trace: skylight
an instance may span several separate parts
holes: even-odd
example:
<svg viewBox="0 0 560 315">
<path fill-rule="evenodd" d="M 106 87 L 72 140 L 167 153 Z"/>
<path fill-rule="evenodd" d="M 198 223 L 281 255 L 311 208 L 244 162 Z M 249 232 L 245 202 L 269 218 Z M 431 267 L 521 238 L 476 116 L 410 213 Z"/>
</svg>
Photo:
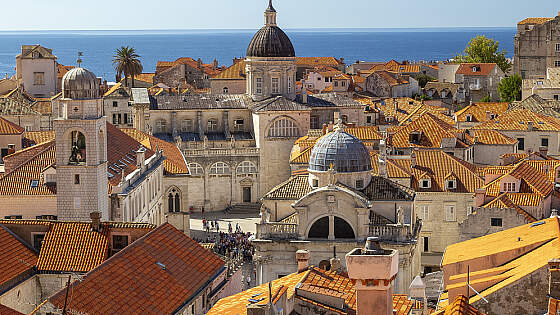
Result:
<svg viewBox="0 0 560 315">
<path fill-rule="evenodd" d="M 37 188 L 39 184 L 39 181 L 35 179 L 34 179 L 32 180 L 31 181 L 31 188 Z"/>
</svg>

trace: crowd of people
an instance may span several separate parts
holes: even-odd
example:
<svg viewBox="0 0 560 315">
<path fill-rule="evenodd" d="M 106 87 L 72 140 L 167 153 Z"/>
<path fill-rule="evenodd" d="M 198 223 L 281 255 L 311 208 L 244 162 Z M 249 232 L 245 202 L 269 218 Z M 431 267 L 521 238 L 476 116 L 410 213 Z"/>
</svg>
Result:
<svg viewBox="0 0 560 315">
<path fill-rule="evenodd" d="M 234 227 L 231 222 L 228 221 L 227 230 L 225 231 L 220 230 L 220 223 L 216 220 L 209 220 L 203 219 L 202 223 L 204 229 L 207 233 L 207 238 L 205 243 L 214 243 L 214 251 L 219 254 L 234 260 L 240 259 L 241 260 L 251 262 L 254 252 L 254 248 L 249 239 L 252 235 L 250 232 L 244 233 L 237 222 Z M 212 234 L 209 232 L 216 232 Z"/>
</svg>

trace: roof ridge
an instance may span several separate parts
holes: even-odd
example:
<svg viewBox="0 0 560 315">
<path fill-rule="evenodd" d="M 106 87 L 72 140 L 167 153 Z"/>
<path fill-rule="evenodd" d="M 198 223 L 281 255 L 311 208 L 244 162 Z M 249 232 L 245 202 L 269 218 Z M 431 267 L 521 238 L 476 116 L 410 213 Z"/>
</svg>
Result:
<svg viewBox="0 0 560 315">
<path fill-rule="evenodd" d="M 28 159 L 21 163 L 15 168 L 9 172 L 4 174 L 0 177 L 0 179 L 6 178 L 9 175 L 13 173 L 21 168 L 33 160 L 37 159 L 38 157 L 52 148 L 55 144 L 55 140 L 51 140 L 52 143 L 50 144 L 44 149 L 40 151 L 36 154 L 32 156 Z M 56 163 L 56 161 L 51 164 L 49 165 L 52 165 Z M 48 142 L 44 142 L 44 144 L 50 143 Z"/>
</svg>

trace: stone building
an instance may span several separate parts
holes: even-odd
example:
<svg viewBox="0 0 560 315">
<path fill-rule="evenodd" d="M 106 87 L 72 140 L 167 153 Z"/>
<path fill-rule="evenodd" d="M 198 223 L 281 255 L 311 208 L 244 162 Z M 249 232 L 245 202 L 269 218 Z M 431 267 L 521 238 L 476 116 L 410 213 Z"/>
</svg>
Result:
<svg viewBox="0 0 560 315">
<path fill-rule="evenodd" d="M 537 95 L 543 99 L 546 100 L 560 101 L 560 66 L 555 68 L 547 68 L 546 75 L 547 76 L 539 78 L 533 79 L 523 79 L 522 84 L 522 101 L 529 97 L 533 95 Z"/>
<path fill-rule="evenodd" d="M 411 97 L 420 92 L 418 82 L 412 76 L 406 75 L 402 75 L 401 73 L 384 70 L 377 71 L 374 71 L 366 77 L 366 90 L 376 96 L 385 98 L 394 97 Z"/>
<path fill-rule="evenodd" d="M 103 101 L 104 115 L 114 126 L 121 127 L 131 127 L 133 124 L 133 113 L 131 106 L 132 93 L 130 88 L 125 87 L 123 83 L 117 83 L 103 95 Z"/>
<path fill-rule="evenodd" d="M 54 95 L 60 87 L 57 87 L 57 57 L 53 55 L 52 50 L 38 45 L 23 45 L 21 48 L 21 53 L 16 56 L 16 78 L 29 94 L 35 97 L 50 97 Z"/>
<path fill-rule="evenodd" d="M 21 86 L 15 88 L 0 96 L 0 116 L 22 127 L 27 131 L 53 130 L 53 121 L 51 103 L 58 95 L 51 98 L 35 98 L 30 95 Z"/>
<path fill-rule="evenodd" d="M 550 18 L 527 18 L 521 21 L 517 25 L 517 33 L 514 39 L 514 54 L 513 71 L 524 79 L 541 78 L 545 76 L 548 68 L 555 67 L 560 67 L 560 31 L 558 28 L 560 24 L 560 11 L 558 16 Z"/>
<path fill-rule="evenodd" d="M 459 83 L 465 92 L 465 101 L 480 102 L 484 97 L 489 97 L 491 101 L 500 101 L 500 96 L 498 92 L 498 84 L 505 76 L 502 70 L 494 63 L 482 63 L 478 64 L 472 63 L 461 63 L 455 73 L 455 81 L 452 83 Z"/>
<path fill-rule="evenodd" d="M 162 83 L 169 87 L 174 87 L 190 85 L 198 89 L 206 89 L 210 88 L 210 78 L 220 73 L 222 69 L 218 67 L 218 63 L 215 59 L 212 64 L 204 64 L 201 59 L 195 60 L 189 57 L 183 57 L 173 61 L 158 61 L 156 67 L 156 71 L 153 77 L 153 84 Z"/>
<path fill-rule="evenodd" d="M 411 281 L 420 271 L 420 259 L 418 241 L 421 224 L 417 219 L 413 208 L 414 192 L 410 189 L 392 182 L 382 177 L 372 176 L 370 154 L 362 142 L 355 137 L 343 131 L 341 124 L 337 130 L 326 135 L 318 140 L 311 152 L 308 168 L 309 174 L 293 176 L 267 193 L 263 198 L 263 205 L 261 212 L 262 222 L 257 225 L 257 236 L 253 242 L 256 247 L 257 279 L 260 284 L 293 272 L 298 269 L 292 259 L 297 250 L 308 249 L 313 253 L 312 264 L 328 267 L 330 258 L 358 246 L 369 236 L 376 236 L 380 238 L 383 247 L 399 251 L 399 272 L 395 286 L 396 292 L 406 292 Z"/>
</svg>

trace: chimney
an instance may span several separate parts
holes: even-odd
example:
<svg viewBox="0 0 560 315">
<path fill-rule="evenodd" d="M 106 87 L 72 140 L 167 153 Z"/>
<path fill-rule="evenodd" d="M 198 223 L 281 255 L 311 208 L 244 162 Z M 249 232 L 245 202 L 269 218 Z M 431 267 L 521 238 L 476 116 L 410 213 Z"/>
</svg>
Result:
<svg viewBox="0 0 560 315">
<path fill-rule="evenodd" d="M 136 151 L 136 166 L 138 169 L 142 169 L 146 166 L 144 166 L 145 162 L 145 151 L 146 151 L 144 147 L 142 147 Z"/>
<path fill-rule="evenodd" d="M 411 154 L 411 168 L 415 168 L 416 166 L 416 153 L 413 151 Z"/>
<path fill-rule="evenodd" d="M 481 207 L 484 205 L 485 201 L 485 196 L 486 190 L 483 188 L 477 188 L 475 191 L 475 208 L 477 207 Z"/>
<path fill-rule="evenodd" d="M 95 211 L 90 213 L 91 225 L 91 227 L 92 231 L 99 232 L 100 232 L 100 225 L 101 213 L 97 211 Z"/>
<path fill-rule="evenodd" d="M 369 315 L 373 314 L 384 315 L 393 315 L 393 282 L 397 275 L 399 258 L 398 251 L 394 250 L 387 250 L 381 249 L 378 237 L 368 237 L 365 248 L 356 248 L 346 255 L 346 262 L 349 278 L 355 283 L 357 315 Z"/>
<path fill-rule="evenodd" d="M 488 121 L 492 120 L 492 112 L 490 111 L 486 111 L 485 114 L 486 121 Z"/>
<path fill-rule="evenodd" d="M 300 273 L 308 269 L 308 265 L 310 256 L 310 254 L 308 250 L 299 250 L 297 251 L 296 252 L 296 258 L 298 266 L 298 273 Z"/>
<path fill-rule="evenodd" d="M 560 259 L 556 258 L 548 261 L 549 269 L 549 290 L 548 295 L 552 298 L 556 299 L 560 298 Z"/>
<path fill-rule="evenodd" d="M 527 124 L 527 130 L 529 131 L 533 131 L 533 126 L 534 126 L 532 121 L 528 121 Z"/>
<path fill-rule="evenodd" d="M 246 311 L 248 315 L 270 315 L 271 313 L 271 308 L 269 304 L 249 304 Z"/>
<path fill-rule="evenodd" d="M 548 147 L 540 146 L 539 148 L 539 152 L 543 157 L 547 157 Z"/>
<path fill-rule="evenodd" d="M 322 133 L 324 136 L 327 132 L 327 124 L 323 124 L 322 129 Z"/>
<path fill-rule="evenodd" d="M 426 285 L 425 285 L 420 276 L 416 276 L 412 282 L 409 287 L 409 298 L 412 300 L 418 301 L 422 302 L 424 309 L 423 315 L 424 314 L 428 314 L 427 309 L 427 308 Z"/>
<path fill-rule="evenodd" d="M 559 214 L 557 209 L 552 209 L 551 212 L 551 216 L 550 216 L 551 218 L 555 217 L 559 217 Z"/>
<path fill-rule="evenodd" d="M 339 119 L 340 119 L 340 112 L 334 112 L 333 115 L 333 119 L 334 117 L 333 121 L 336 125 L 337 124 Z"/>
</svg>

